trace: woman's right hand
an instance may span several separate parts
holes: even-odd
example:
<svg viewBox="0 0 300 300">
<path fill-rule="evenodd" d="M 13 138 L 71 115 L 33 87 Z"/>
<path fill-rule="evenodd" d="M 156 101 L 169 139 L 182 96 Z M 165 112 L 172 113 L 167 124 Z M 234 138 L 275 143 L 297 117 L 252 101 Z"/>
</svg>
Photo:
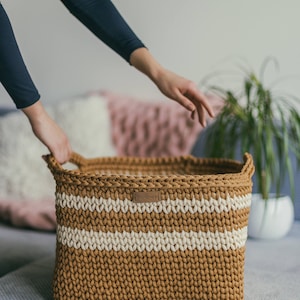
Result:
<svg viewBox="0 0 300 300">
<path fill-rule="evenodd" d="M 63 131 L 46 112 L 41 102 L 42 101 L 38 101 L 30 106 L 22 109 L 22 110 L 28 118 L 32 127 L 33 132 L 38 139 L 46 146 L 56 159 L 60 163 L 62 164 L 68 161 L 70 158 L 72 151 L 69 141 L 66 135 Z"/>
</svg>

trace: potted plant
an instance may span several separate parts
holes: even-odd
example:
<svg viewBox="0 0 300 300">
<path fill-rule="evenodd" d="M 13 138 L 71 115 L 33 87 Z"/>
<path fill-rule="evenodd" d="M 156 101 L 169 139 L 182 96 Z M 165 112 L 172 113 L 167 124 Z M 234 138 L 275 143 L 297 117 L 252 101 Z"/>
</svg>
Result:
<svg viewBox="0 0 300 300">
<path fill-rule="evenodd" d="M 206 156 L 235 158 L 248 151 L 252 154 L 256 169 L 255 176 L 257 194 L 253 195 L 249 218 L 248 231 L 249 236 L 257 238 L 280 238 L 288 232 L 293 222 L 294 216 L 294 207 L 290 198 L 294 199 L 294 173 L 290 155 L 295 155 L 298 166 L 300 162 L 300 116 L 296 106 L 297 100 L 294 96 L 276 94 L 274 90 L 263 83 L 264 71 L 268 61 L 263 64 L 260 78 L 252 71 L 244 71 L 242 89 L 235 91 L 212 85 L 209 90 L 214 92 L 223 99 L 224 105 L 221 111 L 207 130 L 205 152 Z M 289 179 L 290 197 L 281 193 L 282 183 L 287 175 Z"/>
</svg>

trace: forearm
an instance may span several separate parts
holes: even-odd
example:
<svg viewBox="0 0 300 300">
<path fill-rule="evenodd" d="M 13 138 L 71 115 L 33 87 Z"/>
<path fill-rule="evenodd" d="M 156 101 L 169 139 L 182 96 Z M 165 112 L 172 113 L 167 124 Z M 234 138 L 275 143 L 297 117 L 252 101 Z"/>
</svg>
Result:
<svg viewBox="0 0 300 300">
<path fill-rule="evenodd" d="M 126 22 L 110 0 L 62 0 L 62 2 L 74 16 L 92 32 L 102 41 L 127 61 L 129 62 L 129 57 L 134 50 L 140 48 L 145 47 Z"/>
<path fill-rule="evenodd" d="M 21 109 L 25 115 L 26 115 L 29 120 L 31 124 L 31 125 L 42 122 L 47 114 L 40 100 L 25 108 L 23 108 Z"/>
<path fill-rule="evenodd" d="M 197 110 L 199 121 L 204 126 L 206 125 L 205 114 L 206 110 L 211 117 L 213 116 L 213 112 L 204 94 L 199 91 L 195 83 L 174 73 L 160 65 L 146 48 L 136 49 L 131 55 L 130 60 L 131 65 L 149 77 L 156 85 L 163 94 L 169 98 L 178 102 L 188 110 L 192 112 L 192 116 L 193 118 Z"/>
<path fill-rule="evenodd" d="M 165 70 L 156 60 L 146 48 L 139 48 L 132 52 L 132 53 L 130 57 L 130 64 L 136 68 L 138 70 L 147 76 L 155 83 L 159 80 L 159 78 Z"/>
<path fill-rule="evenodd" d="M 26 67 L 20 52 L 8 17 L 2 5 L 0 3 L 0 80 L 3 85 L 15 103 L 17 108 L 23 108 L 31 105 L 40 99 L 40 96 L 34 84 Z"/>
<path fill-rule="evenodd" d="M 28 118 L 32 127 L 32 129 L 37 138 L 45 145 L 58 161 L 58 162 L 63 163 L 69 160 L 72 150 L 67 137 L 63 131 L 54 121 L 48 114 L 42 105 L 41 101 L 38 101 L 33 104 L 27 107 L 22 109 L 22 110 Z"/>
</svg>

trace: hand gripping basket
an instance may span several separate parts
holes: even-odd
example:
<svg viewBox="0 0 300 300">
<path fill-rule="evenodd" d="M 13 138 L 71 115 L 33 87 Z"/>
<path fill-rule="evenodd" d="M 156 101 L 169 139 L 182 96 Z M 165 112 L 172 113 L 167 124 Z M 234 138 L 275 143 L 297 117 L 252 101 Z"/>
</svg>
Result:
<svg viewBox="0 0 300 300">
<path fill-rule="evenodd" d="M 254 171 L 252 159 L 249 154 L 244 154 L 244 163 L 226 159 L 202 159 L 191 156 L 160 158 L 140 158 L 118 157 L 85 159 L 74 152 L 71 161 L 79 167 L 74 170 L 66 170 L 50 154 L 44 157 L 56 181 L 57 242 L 56 262 L 53 286 L 55 299 L 71 300 L 76 299 L 101 300 L 148 300 L 244 299 L 244 257 L 249 209 L 251 200 L 252 183 L 251 178 Z"/>
</svg>

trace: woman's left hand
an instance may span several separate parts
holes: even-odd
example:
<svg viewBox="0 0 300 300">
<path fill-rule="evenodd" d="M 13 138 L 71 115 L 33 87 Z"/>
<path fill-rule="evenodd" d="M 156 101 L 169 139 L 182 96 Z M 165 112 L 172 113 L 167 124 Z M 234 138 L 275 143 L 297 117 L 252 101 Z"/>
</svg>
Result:
<svg viewBox="0 0 300 300">
<path fill-rule="evenodd" d="M 146 48 L 140 48 L 131 53 L 130 62 L 135 68 L 139 70 L 150 78 L 164 95 L 180 104 L 188 110 L 191 111 L 191 117 L 194 119 L 196 113 L 197 113 L 200 124 L 205 127 L 206 125 L 206 113 L 213 118 L 214 114 L 207 97 L 198 89 L 195 83 L 176 74 L 164 68 L 160 65 Z"/>
<path fill-rule="evenodd" d="M 183 106 L 188 110 L 192 112 L 191 115 L 194 120 L 195 114 L 198 114 L 198 119 L 201 125 L 204 127 L 206 126 L 206 111 L 212 118 L 214 115 L 213 111 L 208 101 L 208 99 L 197 87 L 195 83 L 176 74 L 168 70 L 162 69 L 160 73 L 155 80 L 156 85 L 164 95 L 173 100 L 174 100 Z"/>
</svg>

